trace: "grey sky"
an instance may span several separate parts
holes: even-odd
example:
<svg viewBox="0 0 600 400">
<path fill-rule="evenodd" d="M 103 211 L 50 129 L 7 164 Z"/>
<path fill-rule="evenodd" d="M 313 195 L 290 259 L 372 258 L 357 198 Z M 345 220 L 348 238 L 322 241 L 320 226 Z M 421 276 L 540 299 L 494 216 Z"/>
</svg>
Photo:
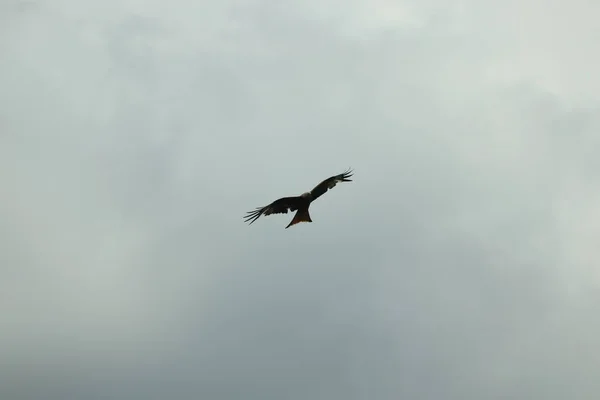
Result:
<svg viewBox="0 0 600 400">
<path fill-rule="evenodd" d="M 5 399 L 293 399 L 596 399 L 600 397 L 600 272 L 600 187 L 600 99 L 600 39 L 597 22 L 600 2 L 476 1 L 296 1 L 287 3 L 240 1 L 83 1 L 21 2 L 9 0 L 0 5 L 0 125 L 0 315 L 0 398 Z M 241 219 L 245 212 L 286 195 L 299 194 L 348 167 L 355 168 L 354 182 L 338 186 L 311 205 L 312 222 L 284 230 L 292 215 L 262 217 L 248 228 Z"/>
</svg>

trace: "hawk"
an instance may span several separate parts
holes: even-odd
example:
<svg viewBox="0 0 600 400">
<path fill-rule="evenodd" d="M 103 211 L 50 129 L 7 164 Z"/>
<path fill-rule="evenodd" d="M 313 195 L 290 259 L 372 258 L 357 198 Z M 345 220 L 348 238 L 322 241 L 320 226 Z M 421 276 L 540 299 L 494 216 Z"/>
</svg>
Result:
<svg viewBox="0 0 600 400">
<path fill-rule="evenodd" d="M 330 189 L 334 187 L 340 182 L 352 182 L 350 178 L 353 174 L 351 168 L 344 173 L 330 177 L 320 183 L 309 192 L 306 192 L 299 196 L 281 198 L 264 207 L 259 207 L 254 210 L 247 213 L 244 219 L 251 224 L 255 221 L 262 215 L 267 216 L 273 214 L 285 214 L 289 211 L 297 211 L 291 222 L 287 225 L 285 229 L 300 222 L 312 222 L 309 212 L 309 208 L 310 204 Z"/>
</svg>

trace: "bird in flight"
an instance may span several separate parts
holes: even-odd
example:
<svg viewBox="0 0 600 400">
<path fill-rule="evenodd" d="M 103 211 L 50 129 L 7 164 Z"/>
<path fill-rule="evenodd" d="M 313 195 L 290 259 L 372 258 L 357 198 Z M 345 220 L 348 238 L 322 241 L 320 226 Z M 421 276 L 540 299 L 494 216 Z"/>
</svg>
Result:
<svg viewBox="0 0 600 400">
<path fill-rule="evenodd" d="M 289 211 L 297 211 L 291 222 L 287 225 L 285 229 L 300 222 L 312 222 L 309 212 L 309 207 L 311 203 L 330 189 L 334 187 L 340 182 L 351 182 L 352 170 L 350 169 L 341 174 L 336 175 L 324 180 L 309 192 L 306 192 L 299 196 L 281 198 L 264 207 L 259 207 L 254 210 L 247 213 L 244 219 L 251 224 L 255 221 L 262 215 L 267 216 L 273 214 L 285 214 Z"/>
</svg>

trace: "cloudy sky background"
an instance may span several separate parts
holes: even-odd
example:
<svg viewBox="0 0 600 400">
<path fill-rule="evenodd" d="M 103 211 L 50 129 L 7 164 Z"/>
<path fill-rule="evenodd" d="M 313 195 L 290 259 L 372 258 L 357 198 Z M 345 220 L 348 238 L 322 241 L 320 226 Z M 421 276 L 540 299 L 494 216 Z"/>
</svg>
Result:
<svg viewBox="0 0 600 400">
<path fill-rule="evenodd" d="M 311 1 L 27 1 L 4 0 L 0 5 L 0 182 L 0 398 L 5 399 L 545 399 L 596 399 L 600 397 L 600 246 L 600 157 L 600 26 L 600 3 L 589 1 Z M 284 230 L 292 215 L 263 217 L 250 227 L 243 225 L 242 214 L 284 195 L 299 194 L 348 167 L 355 168 L 355 181 L 332 189 L 311 207 L 313 222 Z"/>
</svg>

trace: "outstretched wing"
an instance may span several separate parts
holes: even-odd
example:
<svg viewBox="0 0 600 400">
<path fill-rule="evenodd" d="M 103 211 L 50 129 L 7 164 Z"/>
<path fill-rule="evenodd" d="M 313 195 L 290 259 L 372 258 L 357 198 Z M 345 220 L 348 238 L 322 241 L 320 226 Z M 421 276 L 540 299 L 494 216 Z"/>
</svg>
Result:
<svg viewBox="0 0 600 400">
<path fill-rule="evenodd" d="M 267 215 L 282 213 L 280 214 L 284 214 L 290 211 L 297 211 L 300 198 L 301 197 L 298 196 L 294 197 L 287 197 L 281 198 L 264 207 L 259 207 L 252 211 L 248 212 L 244 218 L 245 222 L 249 222 L 251 224 L 256 220 L 262 215 L 269 216 Z"/>
<path fill-rule="evenodd" d="M 313 202 L 315 200 L 322 195 L 330 189 L 336 186 L 337 183 L 342 182 L 349 182 L 353 181 L 349 179 L 353 174 L 351 168 L 345 172 L 341 174 L 333 176 L 323 181 L 314 188 L 311 192 Z"/>
</svg>

